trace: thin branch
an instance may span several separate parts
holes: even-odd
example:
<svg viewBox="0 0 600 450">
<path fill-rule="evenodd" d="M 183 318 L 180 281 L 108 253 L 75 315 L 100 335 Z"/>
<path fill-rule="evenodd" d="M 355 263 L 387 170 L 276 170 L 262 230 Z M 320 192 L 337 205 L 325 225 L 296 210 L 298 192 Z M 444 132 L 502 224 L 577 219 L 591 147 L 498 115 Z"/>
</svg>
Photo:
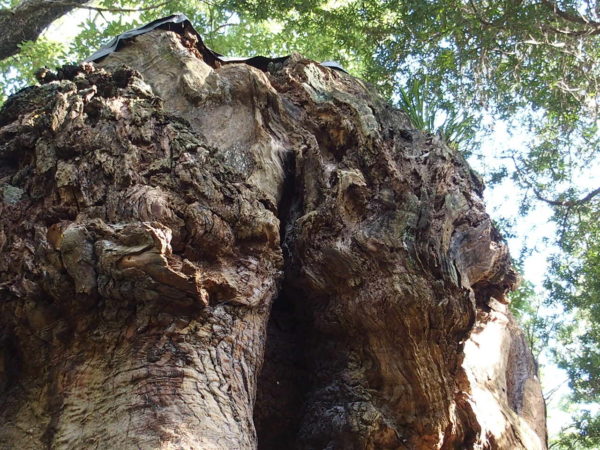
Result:
<svg viewBox="0 0 600 450">
<path fill-rule="evenodd" d="M 549 199 L 542 194 L 533 183 L 529 181 L 522 171 L 513 154 L 511 158 L 515 166 L 515 168 L 519 177 L 525 185 L 531 188 L 536 198 L 541 201 L 553 206 L 566 207 L 570 208 L 573 207 L 580 206 L 590 201 L 600 193 L 600 187 L 593 190 L 583 197 L 576 200 L 561 200 Z"/>
<path fill-rule="evenodd" d="M 556 446 L 561 444 L 561 442 L 559 441 L 555 441 L 553 442 L 548 446 L 548 450 L 549 450 L 555 447 Z"/>
<path fill-rule="evenodd" d="M 208 34 L 212 34 L 211 35 L 227 27 L 236 26 L 240 24 L 238 23 L 224 23 L 209 31 Z"/>
<path fill-rule="evenodd" d="M 545 25 L 541 27 L 543 31 L 551 32 L 556 34 L 560 34 L 566 36 L 573 37 L 594 36 L 600 34 L 600 25 L 589 29 L 579 30 L 564 30 L 549 26 Z"/>
<path fill-rule="evenodd" d="M 83 9 L 101 12 L 119 12 L 123 13 L 130 12 L 141 12 L 145 11 L 152 10 L 171 4 L 175 0 L 170 0 L 146 7 L 134 8 L 127 8 L 105 7 L 98 7 L 83 5 L 74 2 L 56 1 L 44 2 L 39 6 L 45 7 L 60 6 L 67 7 L 71 7 L 77 9 Z"/>
<path fill-rule="evenodd" d="M 469 3 L 472 9 L 473 14 L 475 15 L 479 22 L 483 24 L 483 25 L 492 26 L 497 26 L 497 25 L 484 19 L 478 8 L 476 6 L 473 0 L 469 0 Z"/>
<path fill-rule="evenodd" d="M 569 381 L 568 379 L 565 379 L 547 392 L 543 396 L 544 400 L 547 402 L 551 399 L 554 394 L 559 391 L 559 390 L 563 385 Z"/>
<path fill-rule="evenodd" d="M 563 19 L 569 22 L 575 23 L 586 26 L 590 26 L 596 28 L 600 27 L 600 23 L 587 18 L 581 15 L 576 15 L 563 10 L 559 8 L 557 4 L 550 0 L 541 0 L 541 3 L 551 10 L 554 14 Z"/>
<path fill-rule="evenodd" d="M 600 188 L 595 189 L 582 198 L 575 200 L 566 200 L 562 201 L 549 199 L 541 195 L 541 193 L 533 186 L 533 191 L 538 199 L 547 203 L 554 206 L 568 207 L 572 207 L 579 206 L 588 202 L 592 200 L 596 195 L 600 194 Z"/>
<path fill-rule="evenodd" d="M 473 0 L 468 0 L 472 10 L 472 12 L 480 23 L 486 26 L 493 27 L 497 27 L 501 28 L 506 26 L 507 18 L 505 13 L 500 17 L 493 21 L 486 20 L 483 16 L 480 10 L 478 9 Z"/>
<path fill-rule="evenodd" d="M 523 45 L 524 44 L 539 46 L 548 46 L 559 49 L 564 49 L 566 45 L 564 42 L 542 42 L 537 40 L 532 36 L 530 34 L 530 38 L 531 39 L 522 41 Z M 573 54 L 572 51 L 571 54 Z"/>
<path fill-rule="evenodd" d="M 600 34 L 600 23 L 584 17 L 571 14 L 558 8 L 556 4 L 549 0 L 542 0 L 542 4 L 552 11 L 557 16 L 569 22 L 585 26 L 587 29 L 579 30 L 574 30 L 562 29 L 546 25 L 540 25 L 542 31 L 558 34 L 571 37 L 594 36 Z M 493 21 L 486 20 L 479 9 L 475 4 L 473 0 L 468 0 L 471 11 L 479 22 L 483 25 L 490 27 L 496 27 L 501 28 L 506 26 L 506 19 L 505 15 Z"/>
</svg>

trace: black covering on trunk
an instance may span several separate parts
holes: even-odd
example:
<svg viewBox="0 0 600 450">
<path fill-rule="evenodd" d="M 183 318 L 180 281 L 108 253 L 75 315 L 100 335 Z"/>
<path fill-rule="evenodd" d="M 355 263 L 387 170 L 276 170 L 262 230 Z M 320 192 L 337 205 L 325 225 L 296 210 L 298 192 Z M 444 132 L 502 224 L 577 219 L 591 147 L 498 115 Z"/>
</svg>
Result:
<svg viewBox="0 0 600 450">
<path fill-rule="evenodd" d="M 134 37 L 151 31 L 155 29 L 163 29 L 176 32 L 182 35 L 188 33 L 192 33 L 198 39 L 198 50 L 201 52 L 207 63 L 214 65 L 215 61 L 222 63 L 238 63 L 242 62 L 250 65 L 262 70 L 267 70 L 269 64 L 283 62 L 290 56 L 276 57 L 255 56 L 247 58 L 233 57 L 228 57 L 215 52 L 205 45 L 200 35 L 195 29 L 185 14 L 174 14 L 154 21 L 132 30 L 127 31 L 115 37 L 104 46 L 86 59 L 86 62 L 96 62 L 101 60 L 108 55 L 118 50 L 123 46 L 125 41 Z M 321 65 L 334 69 L 346 72 L 340 64 L 334 61 L 326 61 Z"/>
</svg>

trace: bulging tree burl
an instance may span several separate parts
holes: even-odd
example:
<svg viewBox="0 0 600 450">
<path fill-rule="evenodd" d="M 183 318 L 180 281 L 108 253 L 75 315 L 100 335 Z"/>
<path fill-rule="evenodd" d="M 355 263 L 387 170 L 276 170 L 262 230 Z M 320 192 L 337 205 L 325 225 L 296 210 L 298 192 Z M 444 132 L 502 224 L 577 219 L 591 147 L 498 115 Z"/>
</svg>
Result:
<svg viewBox="0 0 600 450">
<path fill-rule="evenodd" d="M 482 182 L 459 155 L 434 136 L 414 130 L 402 112 L 394 109 L 358 79 L 295 55 L 260 69 L 244 63 L 223 63 L 212 58 L 193 34 L 157 29 L 126 41 L 121 48 L 101 61 L 44 74 L 45 84 L 20 91 L 5 103 L 0 118 L 0 448 L 37 449 L 41 448 L 196 449 L 435 449 L 470 448 L 539 449 L 546 448 L 545 409 L 533 358 L 507 308 L 504 295 L 518 282 L 506 246 L 484 211 Z"/>
</svg>

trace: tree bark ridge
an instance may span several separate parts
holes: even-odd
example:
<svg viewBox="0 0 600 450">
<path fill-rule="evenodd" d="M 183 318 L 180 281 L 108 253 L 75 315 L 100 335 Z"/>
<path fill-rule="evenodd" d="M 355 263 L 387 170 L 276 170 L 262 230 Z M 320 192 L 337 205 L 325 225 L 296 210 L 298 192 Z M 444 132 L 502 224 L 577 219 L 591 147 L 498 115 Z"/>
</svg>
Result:
<svg viewBox="0 0 600 450">
<path fill-rule="evenodd" d="M 523 364 L 529 352 L 500 350 L 500 360 L 482 368 L 467 354 L 478 331 L 490 329 L 489 313 L 517 283 L 506 246 L 484 211 L 481 183 L 462 158 L 435 137 L 411 129 L 408 120 L 358 80 L 295 55 L 265 72 L 243 64 L 209 66 L 174 32 L 158 30 L 137 37 L 102 62 L 106 70 L 89 65 L 62 71 L 62 79 L 11 97 L 0 113 L 0 152 L 3 201 L 0 205 L 0 308 L 4 347 L 0 368 L 0 448 L 19 438 L 25 448 L 115 448 L 374 448 L 545 448 L 545 421 L 538 417 L 541 394 L 534 366 Z M 498 422 L 485 421 L 478 407 L 479 392 L 493 396 Z M 497 331 L 499 337 L 509 330 L 509 318 Z"/>
</svg>

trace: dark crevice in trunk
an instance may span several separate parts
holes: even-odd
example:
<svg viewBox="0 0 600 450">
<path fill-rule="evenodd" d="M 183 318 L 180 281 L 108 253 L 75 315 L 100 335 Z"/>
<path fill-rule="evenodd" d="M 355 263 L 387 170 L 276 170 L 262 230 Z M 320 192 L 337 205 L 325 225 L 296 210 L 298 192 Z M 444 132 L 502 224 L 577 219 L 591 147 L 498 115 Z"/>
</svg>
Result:
<svg viewBox="0 0 600 450">
<path fill-rule="evenodd" d="M 284 181 L 282 197 L 278 209 L 281 245 L 284 257 L 284 278 L 279 294 L 273 303 L 267 329 L 266 346 L 263 366 L 257 382 L 257 394 L 254 412 L 254 419 L 258 440 L 258 449 L 265 450 L 272 449 L 293 448 L 303 413 L 303 406 L 308 388 L 308 372 L 305 355 L 306 332 L 295 297 L 295 290 L 290 282 L 290 274 L 292 273 L 293 257 L 291 253 L 294 223 L 301 214 L 301 193 L 297 191 L 295 154 L 290 151 L 285 156 L 284 165 L 286 176 Z"/>
<path fill-rule="evenodd" d="M 293 448 L 304 411 L 305 395 L 309 387 L 309 376 L 305 355 L 305 332 L 292 299 L 293 293 L 286 285 L 274 303 L 268 325 L 264 363 L 257 385 L 257 396 L 254 412 L 254 418 L 258 440 L 258 449 L 263 450 L 289 448 Z"/>
<path fill-rule="evenodd" d="M 283 165 L 285 173 L 285 178 L 283 183 L 281 199 L 278 206 L 278 216 L 280 223 L 279 232 L 280 230 L 280 240 L 284 257 L 286 274 L 291 260 L 290 247 L 290 241 L 293 237 L 292 233 L 294 224 L 296 220 L 301 214 L 301 195 L 297 192 L 296 173 L 296 154 L 292 151 L 287 151 L 284 156 Z"/>
</svg>

